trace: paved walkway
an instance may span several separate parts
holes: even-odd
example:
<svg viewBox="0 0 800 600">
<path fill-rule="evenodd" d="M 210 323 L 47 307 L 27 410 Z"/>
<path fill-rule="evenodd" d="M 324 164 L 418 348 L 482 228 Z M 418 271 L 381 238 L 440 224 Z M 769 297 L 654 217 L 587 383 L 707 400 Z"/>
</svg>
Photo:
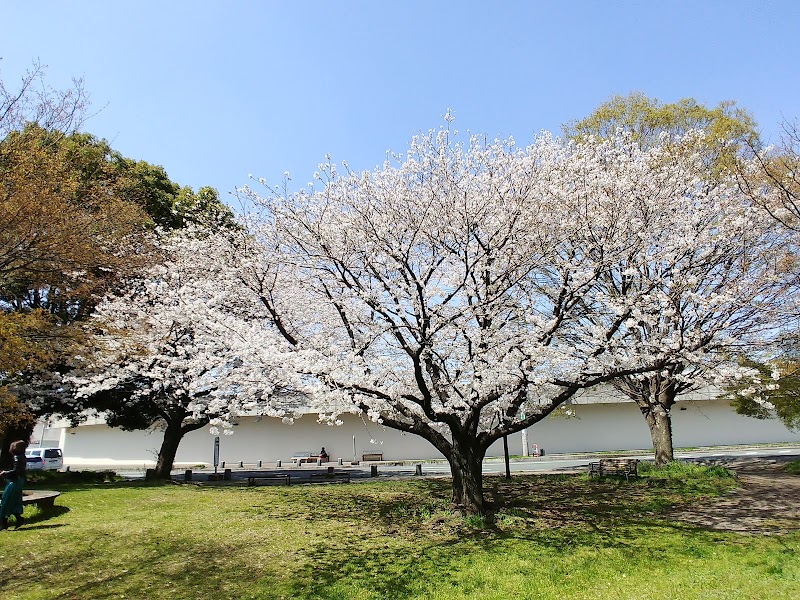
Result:
<svg viewBox="0 0 800 600">
<path fill-rule="evenodd" d="M 674 518 L 710 529 L 757 534 L 776 534 L 800 530 L 800 476 L 787 474 L 783 469 L 786 461 L 774 459 L 739 459 L 727 461 L 714 461 L 735 471 L 739 480 L 739 486 L 731 493 L 694 508 L 681 510 L 673 513 Z"/>
</svg>

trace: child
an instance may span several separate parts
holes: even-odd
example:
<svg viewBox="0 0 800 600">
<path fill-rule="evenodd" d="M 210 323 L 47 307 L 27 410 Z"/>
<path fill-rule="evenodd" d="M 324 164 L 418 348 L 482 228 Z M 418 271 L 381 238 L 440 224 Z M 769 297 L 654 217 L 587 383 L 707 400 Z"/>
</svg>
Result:
<svg viewBox="0 0 800 600">
<path fill-rule="evenodd" d="M 23 510 L 22 497 L 23 488 L 25 481 L 26 462 L 25 453 L 26 444 L 21 439 L 10 444 L 10 451 L 14 457 L 14 465 L 12 469 L 0 472 L 0 477 L 4 477 L 7 481 L 0 504 L 0 530 L 8 528 L 8 516 L 14 514 L 16 518 L 15 528 L 19 528 L 24 521 L 22 514 Z"/>
</svg>

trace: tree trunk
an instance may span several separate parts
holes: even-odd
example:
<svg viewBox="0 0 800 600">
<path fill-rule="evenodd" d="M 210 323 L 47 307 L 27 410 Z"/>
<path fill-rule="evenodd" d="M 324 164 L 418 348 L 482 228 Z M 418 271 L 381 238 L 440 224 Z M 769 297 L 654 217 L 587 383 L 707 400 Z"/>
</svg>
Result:
<svg viewBox="0 0 800 600">
<path fill-rule="evenodd" d="M 186 423 L 183 420 L 189 415 L 184 411 L 180 413 L 173 413 L 171 417 L 167 422 L 167 427 L 165 431 L 154 474 L 157 479 L 169 479 L 179 445 L 182 439 L 186 434 L 201 428 L 209 423 L 209 417 L 204 417 L 199 420 Z"/>
<path fill-rule="evenodd" d="M 475 440 L 467 440 L 454 441 L 451 454 L 448 458 L 453 478 L 453 504 L 457 510 L 461 510 L 467 515 L 485 515 L 485 507 L 483 494 L 482 463 L 485 451 L 479 448 Z"/>
<path fill-rule="evenodd" d="M 182 430 L 182 419 L 176 421 L 168 421 L 167 426 L 159 453 L 155 471 L 155 477 L 159 479 L 169 479 L 179 445 L 184 433 Z"/>
<path fill-rule="evenodd" d="M 669 411 L 659 404 L 649 407 L 646 412 L 643 410 L 645 418 L 649 427 L 652 440 L 655 458 L 655 465 L 662 466 L 673 460 L 673 446 L 671 422 L 671 417 Z"/>
</svg>

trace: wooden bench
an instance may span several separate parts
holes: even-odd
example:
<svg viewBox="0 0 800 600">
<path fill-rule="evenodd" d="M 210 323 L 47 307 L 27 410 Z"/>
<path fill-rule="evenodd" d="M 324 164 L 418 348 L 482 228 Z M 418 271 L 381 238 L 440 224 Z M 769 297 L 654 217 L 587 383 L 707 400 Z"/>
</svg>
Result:
<svg viewBox="0 0 800 600">
<path fill-rule="evenodd" d="M 319 482 L 335 482 L 350 483 L 350 472 L 343 472 L 333 473 L 329 472 L 327 473 L 310 473 L 310 483 Z"/>
<path fill-rule="evenodd" d="M 383 457 L 382 453 L 366 453 L 362 454 L 362 461 L 383 461 Z"/>
<path fill-rule="evenodd" d="M 257 481 L 274 482 L 278 482 L 287 485 L 291 485 L 291 479 L 289 474 L 283 474 L 279 475 L 259 476 L 250 476 L 247 478 L 248 482 L 248 486 L 255 486 Z"/>
<path fill-rule="evenodd" d="M 612 459 L 602 459 L 598 462 L 589 463 L 589 477 L 596 475 L 600 477 L 609 475 L 622 476 L 627 480 L 631 477 L 638 477 L 638 459 L 625 459 L 616 458 Z"/>
<path fill-rule="evenodd" d="M 30 491 L 23 491 L 23 505 L 37 505 L 40 509 L 53 508 L 55 499 L 61 494 L 57 491 L 47 490 L 34 490 Z M 0 498 L 2 495 L 2 491 L 0 491 Z"/>
</svg>

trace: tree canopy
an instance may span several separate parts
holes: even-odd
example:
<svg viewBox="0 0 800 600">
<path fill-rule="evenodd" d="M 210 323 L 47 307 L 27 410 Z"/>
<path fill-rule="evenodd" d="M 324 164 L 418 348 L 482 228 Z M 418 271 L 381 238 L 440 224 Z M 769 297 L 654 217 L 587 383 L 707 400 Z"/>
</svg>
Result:
<svg viewBox="0 0 800 600">
<path fill-rule="evenodd" d="M 736 169 L 737 159 L 745 150 L 761 148 L 761 144 L 756 122 L 749 112 L 737 106 L 734 101 L 722 101 L 713 107 L 709 107 L 692 98 L 684 98 L 675 102 L 665 103 L 638 92 L 633 92 L 625 96 L 617 95 L 602 104 L 585 118 L 571 121 L 563 126 L 564 134 L 570 139 L 585 141 L 593 136 L 602 139 L 608 139 L 622 132 L 644 147 L 659 146 L 681 137 L 691 131 L 701 131 L 706 135 L 695 140 L 708 168 L 706 176 L 717 176 L 722 170 L 731 171 Z"/>
<path fill-rule="evenodd" d="M 197 192 L 172 182 L 162 167 L 124 157 L 103 140 L 77 130 L 84 121 L 89 99 L 79 79 L 67 90 L 56 90 L 46 85 L 44 67 L 36 63 L 15 89 L 0 79 L 0 344 L 13 355 L 0 366 L 0 385 L 8 395 L 10 383 L 28 410 L 47 411 L 69 406 L 59 401 L 54 405 L 32 403 L 28 393 L 40 394 L 28 384 L 63 373 L 79 346 L 89 344 L 78 324 L 87 318 L 104 295 L 113 291 L 120 281 L 160 260 L 151 243 L 154 228 L 171 230 L 196 225 L 211 230 L 235 227 L 233 216 L 213 188 L 202 188 Z M 11 433 L 23 437 L 25 432 Z"/>
<path fill-rule="evenodd" d="M 256 396 L 260 414 L 284 415 L 270 407 L 275 391 L 286 385 L 279 352 L 274 350 L 263 335 L 258 348 L 244 345 L 231 338 L 232 333 L 240 335 L 248 326 L 232 309 L 224 315 L 216 305 L 222 268 L 230 238 L 224 235 L 196 235 L 180 233 L 162 237 L 160 245 L 164 260 L 140 275 L 126 279 L 115 294 L 104 300 L 86 326 L 94 331 L 92 347 L 68 379 L 76 389 L 73 411 L 100 411 L 110 426 L 130 430 L 164 425 L 164 436 L 156 467 L 157 477 L 168 478 L 181 440 L 185 434 L 252 406 L 246 402 L 251 381 L 258 381 Z M 253 356 L 268 354 L 271 359 L 253 361 Z"/>
<path fill-rule="evenodd" d="M 768 314 L 769 305 L 775 310 L 780 292 L 772 283 L 769 265 L 764 263 L 763 245 L 774 247 L 773 229 L 762 217 L 753 231 L 736 226 L 723 237 L 708 234 L 731 225 L 725 214 L 736 214 L 742 225 L 754 217 L 730 205 L 739 201 L 732 195 L 733 174 L 740 172 L 753 150 L 760 147 L 756 125 L 751 115 L 731 102 L 722 102 L 711 109 L 689 97 L 673 103 L 663 103 L 637 92 L 625 96 L 615 96 L 584 118 L 567 124 L 563 129 L 568 138 L 581 142 L 623 135 L 645 148 L 660 148 L 665 161 L 673 161 L 677 156 L 696 157 L 683 163 L 707 186 L 718 189 L 718 195 L 730 198 L 720 204 L 693 203 L 693 194 L 685 194 L 686 202 L 659 201 L 662 190 L 650 189 L 651 198 L 630 200 L 641 203 L 641 236 L 649 240 L 644 248 L 659 248 L 679 231 L 698 240 L 671 264 L 661 265 L 662 256 L 648 256 L 649 250 L 607 274 L 613 294 L 627 294 L 632 284 L 652 286 L 665 297 L 658 323 L 641 327 L 638 333 L 642 344 L 658 343 L 666 331 L 676 335 L 699 335 L 707 341 L 704 352 L 672 361 L 665 369 L 645 375 L 625 376 L 615 379 L 613 386 L 638 404 L 649 426 L 657 464 L 663 464 L 673 459 L 671 409 L 679 394 L 709 383 L 717 377 L 721 360 L 719 350 L 723 336 L 706 334 L 719 325 L 726 326 L 739 345 L 743 343 L 742 334 L 760 332 L 775 314 Z M 735 303 L 726 302 L 719 314 L 707 304 L 708 295 L 718 289 L 733 289 L 745 285 L 752 297 L 763 297 L 762 305 L 736 308 Z M 619 273 L 632 267 L 638 274 L 628 280 Z M 760 205 L 750 197 L 751 208 Z M 674 211 L 671 217 L 661 211 Z M 757 336 L 746 335 L 752 342 Z M 735 315 L 739 324 L 731 322 Z"/>
<path fill-rule="evenodd" d="M 447 129 L 415 138 L 409 152 L 371 173 L 339 173 L 334 165 L 323 165 L 320 190 L 251 197 L 264 211 L 250 231 L 260 247 L 239 268 L 239 277 L 271 331 L 279 333 L 295 353 L 294 363 L 306 378 L 308 403 L 331 421 L 343 412 L 362 412 L 381 424 L 425 437 L 451 462 L 454 502 L 469 512 L 483 512 L 480 463 L 492 442 L 538 422 L 583 389 L 624 376 L 640 377 L 679 364 L 707 364 L 707 354 L 764 325 L 751 309 L 754 294 L 762 300 L 779 293 L 761 278 L 774 264 L 768 257 L 780 247 L 765 233 L 771 222 L 745 201 L 731 182 L 699 186 L 704 160 L 694 152 L 673 152 L 683 144 L 695 146 L 694 134 L 659 145 L 642 145 L 624 135 L 569 144 L 544 135 L 528 148 L 473 138 L 462 146 Z M 751 240 L 763 254 L 741 254 Z M 749 318 L 750 328 L 736 327 Z"/>
</svg>

